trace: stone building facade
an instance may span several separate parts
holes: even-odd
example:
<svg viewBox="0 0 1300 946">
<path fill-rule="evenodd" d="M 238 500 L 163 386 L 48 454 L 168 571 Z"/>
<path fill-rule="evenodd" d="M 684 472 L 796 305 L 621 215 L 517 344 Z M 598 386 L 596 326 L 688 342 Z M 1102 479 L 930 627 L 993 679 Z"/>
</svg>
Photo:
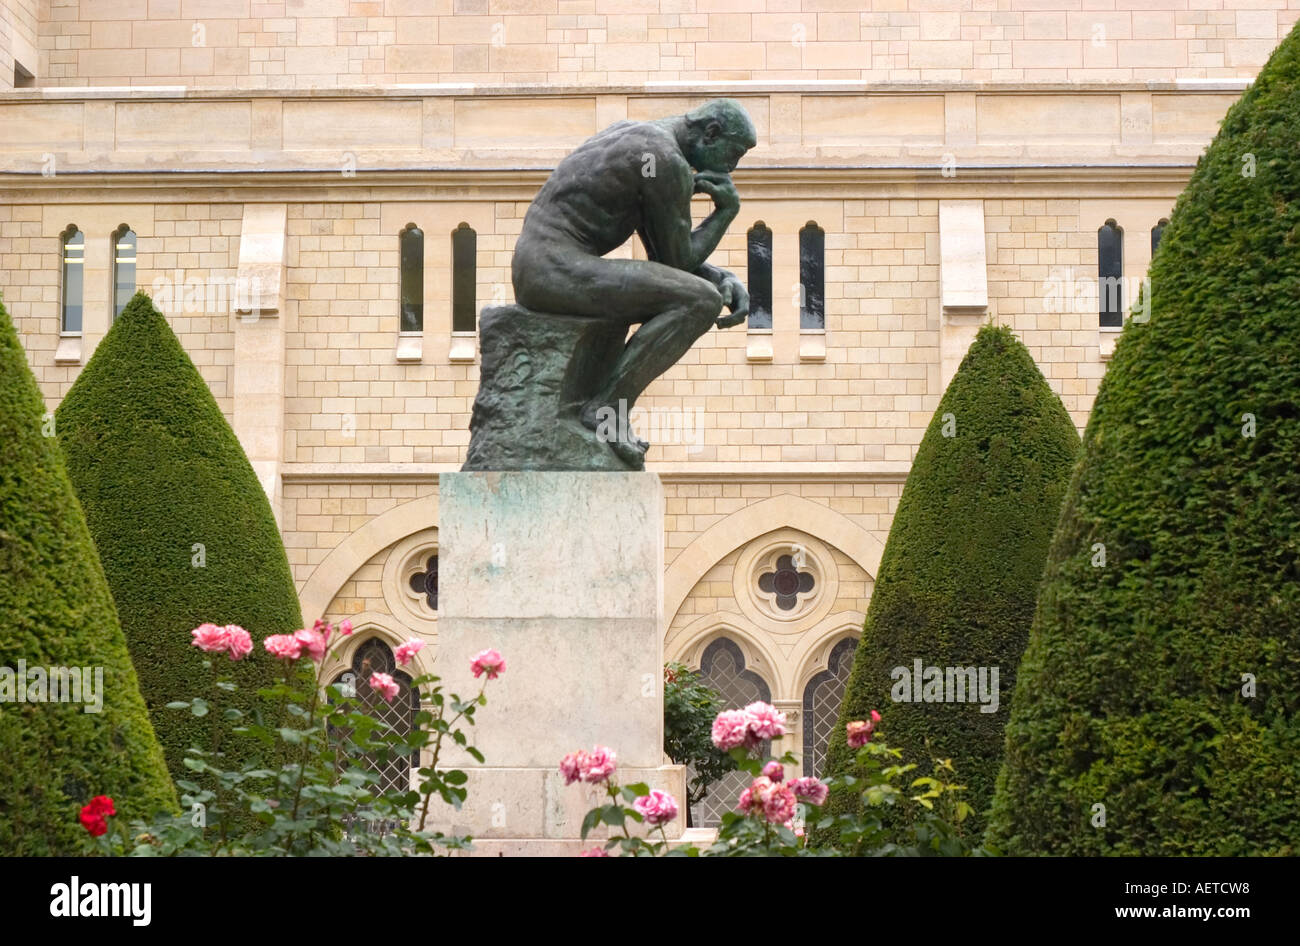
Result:
<svg viewBox="0 0 1300 946">
<path fill-rule="evenodd" d="M 892 517 L 916 447 L 945 386 L 981 322 L 1010 324 L 1082 429 L 1115 338 L 1172 205 L 1220 120 L 1300 13 L 1300 0 L 62 0 L 0 0 L 0 288 L 52 410 L 109 327 L 122 291 L 150 290 L 216 396 L 271 495 L 307 616 L 343 617 L 391 644 L 419 634 L 436 662 L 437 474 L 460 466 L 477 379 L 475 327 L 463 312 L 511 300 L 510 251 L 528 204 L 560 156 L 612 121 L 676 115 L 711 97 L 734 96 L 750 111 L 760 139 L 735 176 L 743 209 L 711 261 L 733 270 L 768 300 L 769 319 L 709 334 L 643 397 L 652 468 L 665 483 L 665 657 L 699 667 L 733 699 L 770 698 L 797 722 L 789 744 L 814 767 L 835 712 Z"/>
</svg>

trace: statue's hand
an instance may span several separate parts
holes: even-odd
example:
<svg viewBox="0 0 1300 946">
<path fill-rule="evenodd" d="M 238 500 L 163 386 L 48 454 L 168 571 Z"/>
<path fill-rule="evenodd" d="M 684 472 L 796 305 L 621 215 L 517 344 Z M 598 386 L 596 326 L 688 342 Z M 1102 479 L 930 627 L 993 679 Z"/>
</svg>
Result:
<svg viewBox="0 0 1300 946">
<path fill-rule="evenodd" d="M 722 297 L 724 305 L 730 310 L 731 314 L 717 319 L 715 323 L 718 328 L 726 328 L 739 324 L 747 319 L 749 312 L 749 296 L 745 287 L 741 281 L 733 275 L 728 274 L 718 287 Z"/>
<path fill-rule="evenodd" d="M 713 200 L 716 208 L 730 212 L 738 212 L 740 204 L 740 199 L 737 191 L 729 175 L 721 172 L 698 172 L 694 179 L 694 193 L 706 192 Z"/>
</svg>

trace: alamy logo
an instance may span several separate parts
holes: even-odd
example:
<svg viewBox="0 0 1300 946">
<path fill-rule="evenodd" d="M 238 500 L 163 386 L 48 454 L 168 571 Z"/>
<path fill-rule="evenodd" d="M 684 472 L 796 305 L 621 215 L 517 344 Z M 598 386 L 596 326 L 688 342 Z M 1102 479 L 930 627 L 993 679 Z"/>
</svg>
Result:
<svg viewBox="0 0 1300 946">
<path fill-rule="evenodd" d="M 25 660 L 20 659 L 16 670 L 6 666 L 0 667 L 0 703 L 84 703 L 83 712 L 98 713 L 102 711 L 103 695 L 103 667 L 40 667 L 28 668 Z"/>
<path fill-rule="evenodd" d="M 919 658 L 914 660 L 913 667 L 897 666 L 890 671 L 892 680 L 891 697 L 893 702 L 946 702 L 953 703 L 980 702 L 980 713 L 996 713 L 999 707 L 999 667 L 925 667 Z"/>
<path fill-rule="evenodd" d="M 51 917 L 131 917 L 134 926 L 149 926 L 151 919 L 151 883 L 93 883 L 81 884 L 78 876 L 73 875 L 69 884 L 59 883 L 52 886 L 50 890 L 52 897 L 50 908 Z"/>
</svg>

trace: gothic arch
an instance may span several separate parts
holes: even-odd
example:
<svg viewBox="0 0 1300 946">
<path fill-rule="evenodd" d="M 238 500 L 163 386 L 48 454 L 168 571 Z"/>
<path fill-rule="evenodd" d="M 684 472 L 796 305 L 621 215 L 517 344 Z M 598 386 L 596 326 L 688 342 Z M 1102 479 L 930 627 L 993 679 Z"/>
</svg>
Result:
<svg viewBox="0 0 1300 946">
<path fill-rule="evenodd" d="M 859 565 L 874 581 L 879 565 L 884 543 L 844 515 L 826 506 L 793 494 L 782 494 L 747 506 L 731 514 L 701 534 L 680 552 L 666 571 L 664 581 L 664 614 L 666 631 L 692 589 L 708 570 L 728 554 L 759 536 L 783 527 L 796 528 L 837 548 Z"/>
<path fill-rule="evenodd" d="M 431 494 L 401 504 L 373 518 L 349 536 L 323 559 L 304 585 L 299 595 L 304 618 L 309 622 L 322 617 L 339 590 L 371 556 L 413 533 L 438 526 L 438 496 Z"/>
</svg>

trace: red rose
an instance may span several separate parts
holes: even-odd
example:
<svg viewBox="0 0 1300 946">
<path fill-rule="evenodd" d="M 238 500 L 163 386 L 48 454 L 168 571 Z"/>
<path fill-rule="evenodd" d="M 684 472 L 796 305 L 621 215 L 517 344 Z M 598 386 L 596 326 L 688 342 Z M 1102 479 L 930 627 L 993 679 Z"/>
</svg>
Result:
<svg viewBox="0 0 1300 946">
<path fill-rule="evenodd" d="M 89 805 L 81 810 L 80 821 L 84 828 L 94 837 L 98 837 L 106 833 L 107 827 L 105 820 L 100 816 L 90 811 Z"/>
<path fill-rule="evenodd" d="M 100 795 L 91 799 L 90 803 L 81 809 L 79 819 L 84 828 L 94 837 L 99 837 L 107 832 L 107 826 L 105 818 L 116 814 L 113 800 L 108 796 Z"/>
</svg>

